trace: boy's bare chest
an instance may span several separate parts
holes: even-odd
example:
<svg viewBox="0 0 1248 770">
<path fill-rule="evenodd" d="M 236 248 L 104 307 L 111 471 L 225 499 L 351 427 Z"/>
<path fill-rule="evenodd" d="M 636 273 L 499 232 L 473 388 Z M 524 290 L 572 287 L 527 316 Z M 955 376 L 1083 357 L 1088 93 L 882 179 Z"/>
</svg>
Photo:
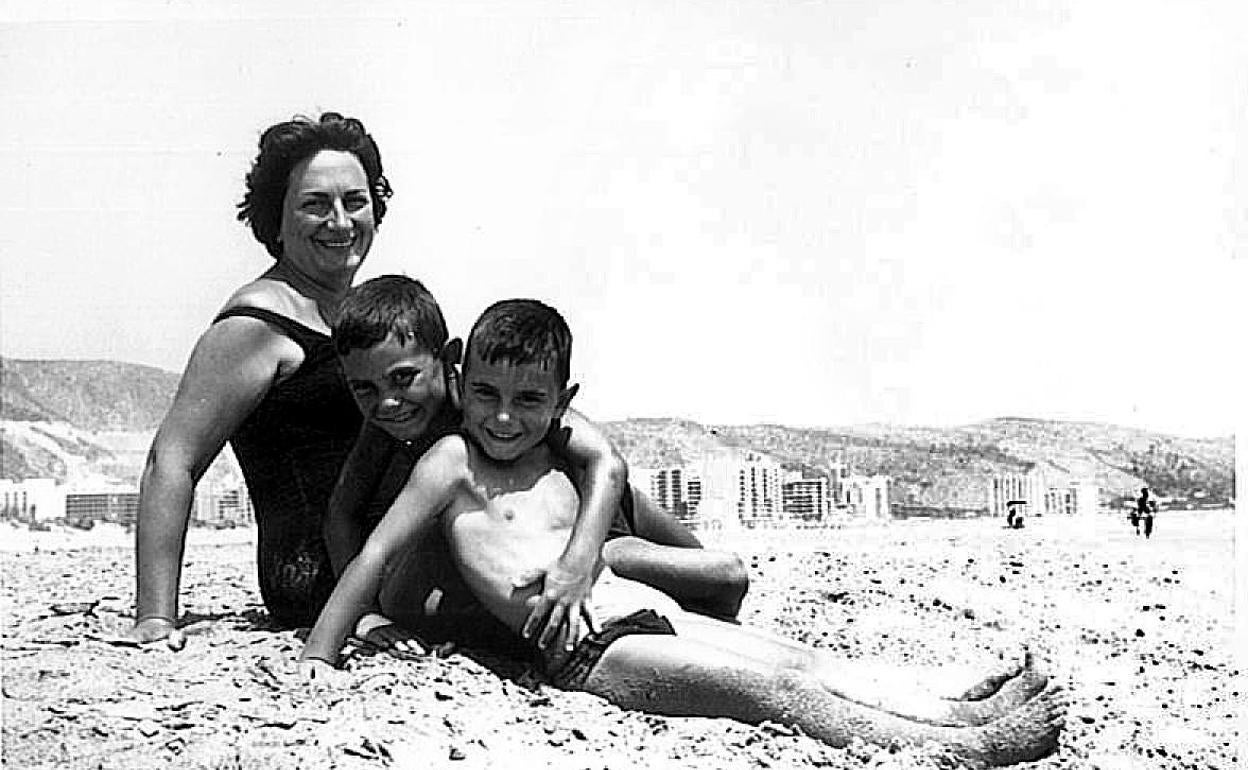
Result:
<svg viewBox="0 0 1248 770">
<path fill-rule="evenodd" d="M 531 478 L 508 477 L 505 473 L 479 474 L 472 480 L 470 493 L 463 496 L 447 522 L 456 528 L 466 526 L 487 528 L 500 532 L 547 532 L 571 528 L 575 522 L 579 503 L 577 492 L 566 475 L 558 470 L 551 470 Z"/>
</svg>

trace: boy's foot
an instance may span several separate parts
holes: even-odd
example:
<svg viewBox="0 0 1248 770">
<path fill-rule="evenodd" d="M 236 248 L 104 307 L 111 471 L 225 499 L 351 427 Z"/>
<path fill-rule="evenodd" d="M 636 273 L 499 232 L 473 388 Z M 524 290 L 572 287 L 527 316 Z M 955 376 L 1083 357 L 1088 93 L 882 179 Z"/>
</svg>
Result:
<svg viewBox="0 0 1248 770">
<path fill-rule="evenodd" d="M 1032 656 L 1028 647 L 1024 646 L 1024 658 L 1020 661 L 1013 661 L 1000 670 L 990 674 L 964 691 L 952 697 L 951 700 L 973 701 L 982 700 L 993 695 L 1007 682 L 1018 676 L 1030 662 Z"/>
<path fill-rule="evenodd" d="M 1036 665 L 1034 658 L 1030 651 L 1026 654 L 1023 666 L 1017 675 L 1007 680 L 989 697 L 977 700 L 949 700 L 951 718 L 958 724 L 972 726 L 985 724 L 1005 716 L 1026 703 L 1044 690 L 1049 681 L 1049 676 Z"/>
<path fill-rule="evenodd" d="M 994 767 L 1034 761 L 1049 755 L 1056 750 L 1068 707 L 1068 697 L 1061 687 L 1051 683 L 1037 695 L 1005 716 L 979 727 L 965 728 L 966 737 L 953 740 L 951 749 L 971 768 Z"/>
</svg>

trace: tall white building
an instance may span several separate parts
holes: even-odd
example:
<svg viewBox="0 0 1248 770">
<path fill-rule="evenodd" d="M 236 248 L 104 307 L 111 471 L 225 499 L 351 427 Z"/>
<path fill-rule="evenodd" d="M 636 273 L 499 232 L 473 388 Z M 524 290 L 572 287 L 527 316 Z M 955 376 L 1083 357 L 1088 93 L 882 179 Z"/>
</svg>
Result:
<svg viewBox="0 0 1248 770">
<path fill-rule="evenodd" d="M 784 519 L 782 478 L 783 470 L 777 462 L 768 457 L 750 453 L 744 463 L 738 463 L 736 470 L 737 482 L 737 511 L 742 522 L 748 525 L 777 523 Z"/>
<path fill-rule="evenodd" d="M 685 521 L 703 528 L 723 530 L 797 522 L 827 522 L 836 514 L 847 514 L 872 519 L 891 519 L 888 497 L 889 477 L 881 475 L 870 476 L 851 474 L 843 462 L 837 460 L 831 464 L 831 475 L 805 478 L 798 472 L 786 472 L 779 462 L 766 455 L 722 449 L 704 456 L 697 464 L 659 468 L 636 468 L 629 473 L 634 485 L 646 491 L 653 500 Z"/>
<path fill-rule="evenodd" d="M 1099 488 L 1094 480 L 1074 477 L 1050 463 L 1042 463 L 1035 466 L 1025 473 L 996 476 L 992 478 L 989 493 L 989 513 L 993 516 L 1005 516 L 1009 501 L 1020 501 L 1026 504 L 1025 513 L 1032 515 L 1061 515 L 1086 516 L 1095 514 L 1099 507 Z"/>
<path fill-rule="evenodd" d="M 844 478 L 842 489 L 844 490 L 845 501 L 854 515 L 869 520 L 891 520 L 891 508 L 889 502 L 889 477 L 885 475 L 864 475 L 850 474 Z"/>
<path fill-rule="evenodd" d="M 791 478 L 782 483 L 784 512 L 788 520 L 802 522 L 823 522 L 832 510 L 829 479 L 823 476 L 812 478 Z"/>
<path fill-rule="evenodd" d="M 24 522 L 45 521 L 63 516 L 65 507 L 65 497 L 64 488 L 57 485 L 55 479 L 42 478 L 19 481 L 0 479 L 0 517 L 7 519 Z"/>
<path fill-rule="evenodd" d="M 200 523 L 218 526 L 233 526 L 248 525 L 254 522 L 254 511 L 248 491 L 244 484 L 224 485 L 207 484 L 201 483 L 196 490 L 193 514 L 194 520 Z"/>
</svg>

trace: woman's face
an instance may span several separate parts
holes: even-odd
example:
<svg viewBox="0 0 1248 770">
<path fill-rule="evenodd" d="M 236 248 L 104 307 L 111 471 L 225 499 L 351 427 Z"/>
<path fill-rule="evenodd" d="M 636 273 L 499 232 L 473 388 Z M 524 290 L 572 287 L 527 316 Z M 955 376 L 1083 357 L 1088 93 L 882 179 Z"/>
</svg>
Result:
<svg viewBox="0 0 1248 770">
<path fill-rule="evenodd" d="M 371 247 L 375 226 L 366 173 L 355 155 L 346 151 L 322 150 L 302 161 L 292 169 L 284 201 L 280 234 L 283 250 L 281 260 L 319 283 L 348 286 Z"/>
</svg>

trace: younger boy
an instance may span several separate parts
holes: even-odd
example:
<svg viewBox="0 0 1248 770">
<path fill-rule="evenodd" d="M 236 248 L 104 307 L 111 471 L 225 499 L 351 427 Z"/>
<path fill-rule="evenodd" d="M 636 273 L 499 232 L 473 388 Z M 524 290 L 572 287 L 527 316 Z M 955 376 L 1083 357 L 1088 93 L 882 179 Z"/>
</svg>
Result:
<svg viewBox="0 0 1248 770">
<path fill-rule="evenodd" d="M 523 628 L 536 587 L 517 588 L 516 578 L 551 560 L 565 548 L 577 520 L 577 493 L 544 438 L 565 413 L 576 387 L 568 387 L 571 336 L 559 313 L 533 300 L 511 300 L 492 305 L 474 325 L 463 370 L 462 429 L 438 442 L 419 460 L 402 492 L 343 575 L 311 633 L 299 663 L 305 678 L 325 678 L 355 620 L 372 605 L 398 559 L 409 546 L 434 527 L 443 530 L 453 561 L 470 589 L 490 613 L 516 634 Z M 624 707 L 663 713 L 730 717 L 753 723 L 769 720 L 795 725 L 833 745 L 845 746 L 854 735 L 882 744 L 897 738 L 939 741 L 970 765 L 1006 764 L 1035 759 L 1054 750 L 1066 706 L 1060 695 L 1029 667 L 974 709 L 962 701 L 884 696 L 891 711 L 864 706 L 841 695 L 838 679 L 852 677 L 851 666 L 833 661 L 815 650 L 747 628 L 685 613 L 669 598 L 648 586 L 618 577 L 598 559 L 593 570 L 598 579 L 585 609 L 586 629 L 570 652 L 561 644 L 541 650 L 547 673 L 557 685 L 598 694 Z"/>
<path fill-rule="evenodd" d="M 344 467 L 326 516 L 325 537 L 336 573 L 340 575 L 362 544 L 364 536 L 397 495 L 420 455 L 459 424 L 455 365 L 459 359 L 460 340 L 450 340 L 440 307 L 421 283 L 405 276 L 389 275 L 367 281 L 349 291 L 333 324 L 333 338 L 349 385 L 367 421 Z M 672 593 L 691 609 L 720 617 L 734 617 L 747 587 L 745 567 L 734 554 L 702 550 L 698 541 L 671 516 L 625 485 L 626 466 L 599 428 L 570 410 L 563 430 L 552 430 L 547 441 L 574 470 L 581 501 L 578 525 L 566 551 L 552 563 L 516 579 L 543 587 L 532 608 L 523 636 L 542 630 L 538 644 L 549 643 L 567 616 L 574 626 L 588 585 L 589 570 L 600 549 L 604 531 L 609 535 L 608 561 L 620 571 Z M 419 549 L 420 555 L 394 584 L 403 588 L 382 593 L 386 614 L 370 614 L 362 620 L 356 634 L 381 645 L 404 649 L 416 646 L 405 629 L 471 631 L 481 640 L 481 615 L 471 613 L 473 599 L 445 558 L 446 549 L 435 530 Z"/>
</svg>

